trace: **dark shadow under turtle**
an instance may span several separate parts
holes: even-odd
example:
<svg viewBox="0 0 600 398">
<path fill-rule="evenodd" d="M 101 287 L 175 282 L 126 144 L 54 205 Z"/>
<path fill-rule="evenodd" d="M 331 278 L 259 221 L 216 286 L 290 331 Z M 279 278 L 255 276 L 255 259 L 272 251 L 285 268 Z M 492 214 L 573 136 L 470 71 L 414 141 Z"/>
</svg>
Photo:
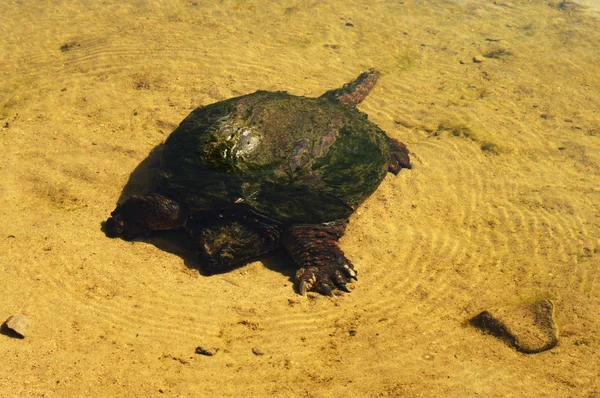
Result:
<svg viewBox="0 0 600 398">
<path fill-rule="evenodd" d="M 203 270 L 208 274 L 224 272 L 245 264 L 251 259 L 282 247 L 288 252 L 298 268 L 295 277 L 299 293 L 304 295 L 310 290 L 330 295 L 335 288 L 348 292 L 345 284 L 356 277 L 356 271 L 338 245 L 350 216 L 359 204 L 375 191 L 388 171 L 397 174 L 401 168 L 410 168 L 408 150 L 402 143 L 390 138 L 355 107 L 370 93 L 378 78 L 378 72 L 371 70 L 339 89 L 329 91 L 317 98 L 293 96 L 285 92 L 260 91 L 196 109 L 175 129 L 162 146 L 157 147 L 132 175 L 128 184 L 131 190 L 124 190 L 118 205 L 104 225 L 107 236 L 129 240 L 149 236 L 155 231 L 185 229 L 200 255 Z"/>
</svg>

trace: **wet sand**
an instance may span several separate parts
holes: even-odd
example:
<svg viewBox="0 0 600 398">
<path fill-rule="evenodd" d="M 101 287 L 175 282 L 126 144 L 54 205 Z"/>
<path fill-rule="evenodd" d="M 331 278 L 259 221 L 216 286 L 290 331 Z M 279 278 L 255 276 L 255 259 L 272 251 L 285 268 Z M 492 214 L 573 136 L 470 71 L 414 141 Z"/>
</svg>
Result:
<svg viewBox="0 0 600 398">
<path fill-rule="evenodd" d="M 0 48 L 0 188 L 2 222 L 0 226 L 1 320 L 25 310 L 32 320 L 25 340 L 1 335 L 0 397 L 117 396 L 126 397 L 225 396 L 554 397 L 599 396 L 600 257 L 600 21 L 593 12 L 569 2 L 345 2 L 333 5 L 316 2 L 173 1 L 158 3 L 143 0 L 124 5 L 117 2 L 57 2 L 53 5 L 3 3 Z M 332 298 L 314 295 L 305 300 L 294 292 L 290 259 L 276 253 L 230 273 L 208 277 L 199 274 L 192 250 L 160 239 L 132 243 L 107 238 L 100 229 L 135 169 L 193 108 L 260 89 L 315 96 L 345 83 L 372 66 L 383 72 L 378 84 L 360 107 L 370 119 L 411 149 L 414 169 L 386 177 L 379 189 L 354 214 L 341 246 L 360 274 L 352 293 Z M 552 298 L 561 335 L 558 347 L 539 354 L 525 355 L 465 324 L 468 319 L 489 306 L 518 304 L 539 298 Z M 195 354 L 196 346 L 219 348 L 214 357 Z"/>
</svg>

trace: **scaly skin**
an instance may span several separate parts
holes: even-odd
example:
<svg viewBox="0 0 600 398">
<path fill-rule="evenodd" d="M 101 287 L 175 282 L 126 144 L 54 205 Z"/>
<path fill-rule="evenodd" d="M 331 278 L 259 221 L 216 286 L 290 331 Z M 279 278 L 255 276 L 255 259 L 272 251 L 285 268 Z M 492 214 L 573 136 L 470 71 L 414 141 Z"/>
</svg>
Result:
<svg viewBox="0 0 600 398">
<path fill-rule="evenodd" d="M 391 138 L 352 109 L 366 97 L 377 81 L 379 73 L 371 69 L 341 88 L 328 91 L 318 99 L 300 99 L 284 93 L 261 92 L 225 101 L 194 111 L 167 140 L 161 173 L 164 183 L 160 192 L 141 196 L 133 196 L 116 208 L 103 226 L 108 237 L 121 237 L 127 240 L 150 235 L 153 231 L 186 228 L 203 261 L 203 269 L 209 273 L 224 272 L 244 264 L 252 258 L 284 246 L 298 267 L 296 285 L 299 293 L 303 295 L 312 290 L 329 296 L 336 289 L 348 292 L 346 284 L 358 274 L 339 246 L 339 240 L 344 234 L 348 215 L 378 186 L 387 170 L 396 175 L 403 168 L 410 168 L 409 152 L 405 145 Z M 260 138 L 253 129 L 252 123 L 259 124 L 267 136 L 282 146 L 280 151 L 259 153 L 254 161 L 244 160 L 253 153 L 241 144 L 252 148 Z M 268 178 L 265 184 L 262 166 L 276 164 L 270 156 L 291 151 L 288 161 L 289 170 L 297 180 L 290 184 L 279 181 L 279 167 L 267 172 Z M 229 132 L 245 135 L 231 147 L 221 143 L 218 133 L 228 138 Z M 246 110 L 237 116 L 250 124 L 236 130 L 237 122 L 228 116 L 240 107 Z M 202 149 L 200 163 L 191 143 Z M 328 189 L 335 193 L 330 201 L 323 198 Z M 306 101 L 313 113 L 308 112 L 298 101 Z M 188 205 L 209 210 L 190 212 Z M 281 110 L 285 104 L 297 106 L 286 112 Z M 292 118 L 296 128 L 287 128 Z M 223 159 L 223 152 L 234 157 Z M 233 155 L 239 152 L 243 162 Z M 260 102 L 262 98 L 270 98 L 267 102 Z M 205 131 L 216 136 L 210 138 Z"/>
<path fill-rule="evenodd" d="M 141 236 L 149 236 L 152 231 L 165 230 L 174 230 L 182 227 L 187 219 L 189 212 L 186 205 L 159 194 L 155 193 L 143 196 L 134 195 L 115 209 L 104 225 L 104 230 L 109 237 L 121 237 L 127 240 L 132 240 Z"/>
<path fill-rule="evenodd" d="M 348 292 L 346 284 L 351 278 L 356 279 L 357 274 L 351 262 L 345 257 L 343 252 L 338 246 L 339 240 L 345 231 L 347 220 L 339 220 L 316 225 L 306 224 L 298 224 L 288 227 L 283 234 L 283 244 L 299 268 L 296 274 L 296 282 L 299 293 L 305 296 L 308 290 L 314 290 L 326 295 L 332 295 L 332 290 L 336 288 Z"/>
<path fill-rule="evenodd" d="M 412 169 L 411 168 L 410 160 L 408 148 L 402 143 L 392 138 L 389 138 L 390 152 L 390 162 L 387 170 L 395 175 L 399 173 L 402 168 Z"/>
<path fill-rule="evenodd" d="M 355 80 L 346 84 L 341 88 L 328 91 L 320 97 L 341 103 L 349 107 L 355 107 L 365 99 L 375 85 L 378 79 L 380 74 L 372 68 L 369 71 L 361 73 Z"/>
<path fill-rule="evenodd" d="M 188 221 L 187 228 L 192 238 L 194 246 L 198 249 L 204 271 L 209 274 L 222 273 L 243 265 L 253 258 L 277 249 L 280 245 L 280 225 L 255 213 L 250 209 L 241 206 L 236 208 L 214 211 L 216 210 L 200 212 L 191 215 Z"/>
<path fill-rule="evenodd" d="M 280 246 L 280 226 L 275 222 L 259 215 L 242 206 L 229 209 L 202 211 L 189 214 L 187 206 L 163 195 L 154 193 L 144 196 L 133 196 L 115 209 L 104 225 L 104 230 L 109 237 L 121 237 L 126 240 L 150 236 L 153 231 L 178 229 L 185 226 L 199 252 L 200 258 L 204 260 L 203 269 L 210 274 L 225 272 L 242 265 L 252 258 L 274 250 Z"/>
</svg>

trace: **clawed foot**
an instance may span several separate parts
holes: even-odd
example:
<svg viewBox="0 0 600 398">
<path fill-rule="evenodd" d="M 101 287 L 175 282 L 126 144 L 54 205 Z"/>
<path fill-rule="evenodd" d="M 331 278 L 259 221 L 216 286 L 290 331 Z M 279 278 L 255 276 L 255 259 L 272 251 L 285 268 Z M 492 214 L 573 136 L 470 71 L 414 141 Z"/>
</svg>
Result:
<svg viewBox="0 0 600 398">
<path fill-rule="evenodd" d="M 313 225 L 309 224 L 299 224 L 288 227 L 282 235 L 284 245 L 299 268 L 296 274 L 296 282 L 299 293 L 305 296 L 308 291 L 316 291 L 325 295 L 333 295 L 333 290 L 338 289 L 345 292 L 349 292 L 346 284 L 352 279 L 356 279 L 357 274 L 352 264 L 344 255 L 338 244 L 340 237 L 344 234 L 347 220 L 339 220 L 331 222 Z"/>
<path fill-rule="evenodd" d="M 410 169 L 411 167 L 409 152 L 406 146 L 402 143 L 392 138 L 389 138 L 390 156 L 390 162 L 388 166 L 388 171 L 396 175 L 399 173 L 402 168 Z"/>
<path fill-rule="evenodd" d="M 296 281 L 298 290 L 301 295 L 306 296 L 307 292 L 313 290 L 325 295 L 332 296 L 335 288 L 345 292 L 350 292 L 346 285 L 351 279 L 357 280 L 357 273 L 353 268 L 352 264 L 343 260 L 335 264 L 321 265 L 320 267 L 314 266 L 299 269 L 296 273 Z"/>
</svg>

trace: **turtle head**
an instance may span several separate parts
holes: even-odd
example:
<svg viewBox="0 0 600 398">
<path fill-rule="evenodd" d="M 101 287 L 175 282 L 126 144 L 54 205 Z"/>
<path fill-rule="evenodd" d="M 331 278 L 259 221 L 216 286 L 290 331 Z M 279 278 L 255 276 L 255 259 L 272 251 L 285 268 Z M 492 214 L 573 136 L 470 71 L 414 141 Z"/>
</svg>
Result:
<svg viewBox="0 0 600 398">
<path fill-rule="evenodd" d="M 177 201 L 157 193 L 152 193 L 144 196 L 134 195 L 124 202 L 116 207 L 111 216 L 103 225 L 103 229 L 108 237 L 121 237 L 126 240 L 132 240 L 140 236 L 145 237 L 149 236 L 152 231 L 165 230 L 174 230 L 183 226 L 188 215 L 188 209 L 186 205 Z"/>
<path fill-rule="evenodd" d="M 104 222 L 103 227 L 103 231 L 107 236 L 111 238 L 115 238 L 120 237 L 123 233 L 125 229 L 125 222 L 119 217 L 115 217 L 111 216 Z"/>
<path fill-rule="evenodd" d="M 110 238 L 122 238 L 126 240 L 132 240 L 141 236 L 149 236 L 151 231 L 148 229 L 130 220 L 122 215 L 118 210 L 113 211 L 110 217 L 103 224 L 103 232 Z"/>
<path fill-rule="evenodd" d="M 141 217 L 139 217 L 139 197 L 133 196 L 132 198 L 117 206 L 108 219 L 103 224 L 102 228 L 107 237 L 114 238 L 122 238 L 126 240 L 132 240 L 140 236 L 147 236 L 150 234 L 150 230 L 144 227 L 135 220 Z"/>
</svg>

